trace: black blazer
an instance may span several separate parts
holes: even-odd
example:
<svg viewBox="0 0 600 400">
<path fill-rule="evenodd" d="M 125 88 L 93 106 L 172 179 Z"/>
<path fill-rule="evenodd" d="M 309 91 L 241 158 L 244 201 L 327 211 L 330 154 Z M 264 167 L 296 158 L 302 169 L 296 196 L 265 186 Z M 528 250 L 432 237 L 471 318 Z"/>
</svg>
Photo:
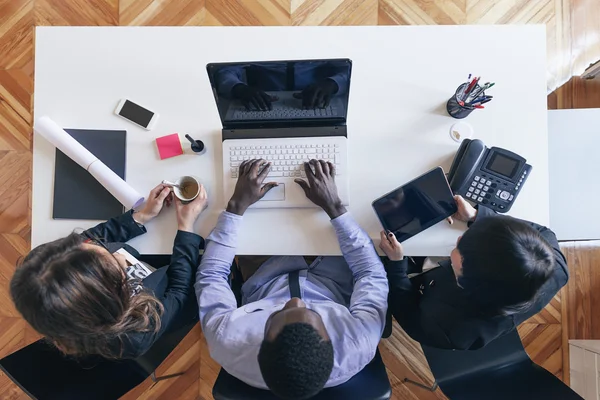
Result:
<svg viewBox="0 0 600 400">
<path fill-rule="evenodd" d="M 568 280 L 569 275 L 565 257 L 561 252 L 555 235 L 549 228 L 525 221 L 542 235 L 554 249 L 556 263 L 551 278 L 541 287 L 541 294 L 534 305 L 524 312 L 507 316 L 499 316 L 489 317 L 482 315 L 457 284 L 455 276 L 449 261 L 442 263 L 440 267 L 428 271 L 411 279 L 407 275 L 408 261 L 406 257 L 401 261 L 392 262 L 388 261 L 386 267 L 389 283 L 389 307 L 393 315 L 403 329 L 415 340 L 427 346 L 445 349 L 473 350 L 480 348 L 513 329 L 522 322 L 541 311 Z M 475 224 L 482 218 L 498 215 L 488 208 L 479 206 Z"/>
<path fill-rule="evenodd" d="M 152 265 L 157 270 L 143 280 L 143 286 L 150 292 L 162 303 L 164 310 L 161 320 L 161 329 L 157 332 L 133 332 L 115 339 L 114 349 L 121 352 L 121 358 L 135 358 L 145 353 L 164 333 L 177 328 L 193 319 L 198 317 L 197 303 L 193 287 L 195 273 L 200 261 L 200 254 L 199 250 L 204 248 L 204 239 L 200 236 L 193 233 L 178 231 L 174 241 L 173 252 L 171 256 L 169 265 L 162 267 L 158 265 Z M 134 221 L 131 210 L 119 216 L 111 219 L 83 232 L 84 237 L 102 240 L 112 252 L 122 247 L 139 259 L 139 253 L 125 242 L 146 232 L 146 228 Z"/>
</svg>

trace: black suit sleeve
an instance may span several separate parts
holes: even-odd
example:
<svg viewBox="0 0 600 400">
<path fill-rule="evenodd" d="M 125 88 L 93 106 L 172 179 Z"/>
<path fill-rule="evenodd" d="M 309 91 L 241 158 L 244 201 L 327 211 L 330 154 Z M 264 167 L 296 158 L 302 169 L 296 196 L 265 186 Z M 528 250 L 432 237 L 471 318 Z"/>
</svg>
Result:
<svg viewBox="0 0 600 400">
<path fill-rule="evenodd" d="M 134 220 L 132 215 L 134 210 L 130 210 L 122 215 L 112 218 L 107 221 L 87 230 L 82 233 L 82 235 L 90 239 L 98 239 L 105 243 L 120 242 L 126 242 L 134 238 L 147 232 L 145 227 Z"/>
<path fill-rule="evenodd" d="M 168 283 L 163 297 L 159 299 L 164 307 L 164 311 L 161 321 L 161 328 L 157 335 L 159 336 L 166 331 L 167 331 L 179 312 L 184 306 L 190 297 L 195 297 L 193 289 L 193 282 L 194 272 L 199 264 L 200 260 L 200 256 L 199 249 L 204 242 L 202 237 L 196 234 L 182 231 L 178 231 L 174 242 L 174 246 L 170 264 L 167 270 Z"/>
<path fill-rule="evenodd" d="M 408 258 L 406 257 L 401 261 L 388 261 L 385 265 L 388 278 L 389 288 L 389 293 L 388 306 L 392 314 L 404 331 L 413 339 L 419 343 L 433 347 L 450 349 L 454 348 L 447 335 L 428 314 L 423 312 L 420 303 L 420 296 L 418 288 L 414 287 L 410 279 L 407 274 L 408 264 Z"/>
<path fill-rule="evenodd" d="M 166 272 L 168 283 L 163 295 L 157 297 L 163 306 L 164 310 L 161 320 L 161 326 L 159 332 L 135 333 L 128 335 L 125 339 L 123 358 L 134 358 L 143 354 L 165 333 L 182 322 L 180 318 L 188 315 L 183 311 L 191 299 L 195 299 L 193 284 L 194 273 L 200 261 L 200 254 L 199 249 L 204 247 L 204 239 L 200 236 L 191 232 L 178 231 L 175 239 L 171 260 Z"/>
</svg>

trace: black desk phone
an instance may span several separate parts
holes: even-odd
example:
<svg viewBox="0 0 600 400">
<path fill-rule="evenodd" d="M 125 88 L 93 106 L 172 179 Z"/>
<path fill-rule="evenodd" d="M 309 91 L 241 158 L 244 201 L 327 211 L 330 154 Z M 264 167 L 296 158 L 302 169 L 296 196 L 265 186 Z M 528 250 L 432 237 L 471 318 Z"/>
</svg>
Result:
<svg viewBox="0 0 600 400">
<path fill-rule="evenodd" d="M 448 181 L 453 192 L 477 204 L 482 204 L 500 213 L 505 213 L 510 209 L 532 169 L 523 157 L 507 150 L 495 147 L 487 148 L 481 140 L 464 139 L 448 172 Z"/>
</svg>

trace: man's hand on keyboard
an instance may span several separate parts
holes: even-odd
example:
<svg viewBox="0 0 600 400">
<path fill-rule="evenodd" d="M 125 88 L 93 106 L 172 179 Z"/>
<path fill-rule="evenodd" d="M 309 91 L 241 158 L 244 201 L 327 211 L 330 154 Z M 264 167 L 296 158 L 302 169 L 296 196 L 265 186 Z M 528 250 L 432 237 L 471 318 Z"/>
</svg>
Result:
<svg viewBox="0 0 600 400">
<path fill-rule="evenodd" d="M 301 98 L 303 108 L 325 108 L 329 105 L 331 98 L 339 89 L 337 83 L 331 79 L 325 79 L 308 86 L 300 93 L 296 93 L 292 96 L 296 98 Z"/>
<path fill-rule="evenodd" d="M 247 208 L 262 198 L 269 190 L 278 185 L 276 182 L 270 182 L 262 185 L 271 168 L 271 164 L 263 159 L 244 160 L 239 167 L 239 177 L 233 195 L 228 204 L 226 210 L 234 214 L 243 215 Z"/>
<path fill-rule="evenodd" d="M 345 213 L 347 209 L 343 206 L 337 191 L 337 187 L 335 183 L 335 166 L 330 162 L 312 159 L 309 163 L 304 163 L 305 172 L 307 177 L 307 181 L 300 179 L 295 179 L 295 182 L 301 186 L 309 200 L 322 208 L 332 220 Z"/>
<path fill-rule="evenodd" d="M 243 103 L 247 110 L 251 110 L 253 106 L 257 110 L 272 110 L 272 102 L 278 100 L 277 97 L 272 97 L 263 91 L 254 87 L 239 83 L 233 87 L 232 92 L 233 97 L 240 100 Z"/>
</svg>

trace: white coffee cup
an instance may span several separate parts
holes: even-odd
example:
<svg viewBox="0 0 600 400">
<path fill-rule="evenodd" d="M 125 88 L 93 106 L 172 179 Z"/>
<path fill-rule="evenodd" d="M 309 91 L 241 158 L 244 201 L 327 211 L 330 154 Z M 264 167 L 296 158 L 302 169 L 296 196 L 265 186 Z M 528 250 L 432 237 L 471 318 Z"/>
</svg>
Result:
<svg viewBox="0 0 600 400">
<path fill-rule="evenodd" d="M 193 176 L 183 176 L 176 180 L 176 182 L 180 187 L 173 187 L 173 191 L 175 196 L 182 201 L 189 202 L 195 199 L 198 195 L 200 191 L 200 184 L 197 178 Z"/>
</svg>

